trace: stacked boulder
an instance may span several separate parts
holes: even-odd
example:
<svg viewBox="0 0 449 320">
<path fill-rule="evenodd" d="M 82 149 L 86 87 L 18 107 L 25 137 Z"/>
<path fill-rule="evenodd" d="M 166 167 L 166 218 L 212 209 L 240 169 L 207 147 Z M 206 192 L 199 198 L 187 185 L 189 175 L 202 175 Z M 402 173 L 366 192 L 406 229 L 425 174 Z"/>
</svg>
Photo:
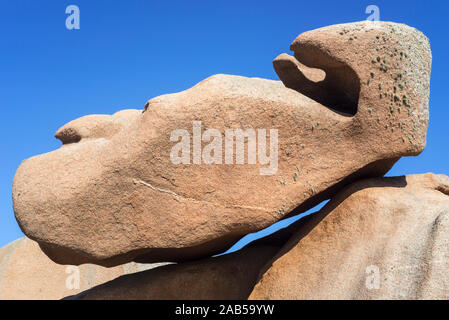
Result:
<svg viewBox="0 0 449 320">
<path fill-rule="evenodd" d="M 382 178 L 400 157 L 419 155 L 426 145 L 431 55 L 428 39 L 417 30 L 401 24 L 381 22 L 359 22 L 327 27 L 303 33 L 292 43 L 293 57 L 286 54 L 279 55 L 272 63 L 281 81 L 223 75 L 212 76 L 186 91 L 158 97 L 147 102 L 144 111 L 125 110 L 110 116 L 87 116 L 65 124 L 55 135 L 63 144 L 61 149 L 25 160 L 17 171 L 13 185 L 13 202 L 17 221 L 26 235 L 38 243 L 43 252 L 57 264 L 79 265 L 89 263 L 112 268 L 129 263 L 177 262 L 121 277 L 69 297 L 88 299 L 308 299 L 446 298 L 449 291 L 449 281 L 446 271 L 449 260 L 446 238 L 449 182 L 447 176 L 431 174 L 390 178 Z M 193 146 L 193 162 L 174 162 L 172 158 L 173 132 L 198 133 L 197 123 L 221 133 L 228 129 L 263 128 L 276 130 L 275 163 L 267 169 L 266 163 L 203 162 Z M 311 208 L 325 199 L 332 199 L 322 210 L 270 236 L 257 240 L 238 252 L 219 256 L 243 236 Z"/>
</svg>

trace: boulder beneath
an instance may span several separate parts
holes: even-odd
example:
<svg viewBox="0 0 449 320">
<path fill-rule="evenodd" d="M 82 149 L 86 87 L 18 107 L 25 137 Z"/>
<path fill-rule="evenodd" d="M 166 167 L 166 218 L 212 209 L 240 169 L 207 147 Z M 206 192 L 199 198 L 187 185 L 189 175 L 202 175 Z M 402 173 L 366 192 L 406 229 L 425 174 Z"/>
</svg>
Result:
<svg viewBox="0 0 449 320">
<path fill-rule="evenodd" d="M 195 261 L 167 265 L 145 271 L 123 276 L 75 295 L 65 298 L 72 300 L 207 300 L 211 299 L 224 300 L 247 299 L 256 284 L 262 268 L 270 261 L 295 232 L 296 228 L 289 227 L 277 232 L 254 241 L 238 251 L 218 256 Z"/>
<path fill-rule="evenodd" d="M 0 300 L 51 300 L 60 299 L 68 295 L 73 295 L 105 282 L 109 281 L 122 275 L 146 270 L 160 265 L 130 263 L 112 268 L 105 268 L 100 266 L 87 264 L 82 266 L 60 265 L 56 264 L 52 261 L 42 252 L 37 243 L 25 237 L 23 237 L 5 246 L 0 249 Z"/>
<path fill-rule="evenodd" d="M 364 180 L 354 183 L 336 196 L 319 212 L 297 223 L 295 234 L 264 269 L 261 278 L 250 295 L 250 299 L 447 299 L 449 295 L 449 177 L 444 175 L 425 174 L 388 178 L 379 178 Z"/>
<path fill-rule="evenodd" d="M 260 270 L 269 259 L 280 249 L 275 246 L 260 245 L 249 247 L 236 252 L 216 257 L 207 258 L 202 260 L 168 265 L 145 271 L 123 276 L 68 298 L 75 300 L 211 300 L 224 300 L 247 299 L 257 281 Z"/>
</svg>

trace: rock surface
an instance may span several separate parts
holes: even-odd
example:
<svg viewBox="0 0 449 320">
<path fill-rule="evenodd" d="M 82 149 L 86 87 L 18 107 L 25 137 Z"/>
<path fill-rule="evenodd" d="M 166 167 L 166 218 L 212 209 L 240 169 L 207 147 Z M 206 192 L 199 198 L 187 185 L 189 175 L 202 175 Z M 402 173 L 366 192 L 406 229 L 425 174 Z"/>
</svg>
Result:
<svg viewBox="0 0 449 320">
<path fill-rule="evenodd" d="M 340 193 L 319 212 L 298 223 L 296 233 L 264 269 L 263 275 L 250 295 L 250 299 L 448 299 L 449 295 L 449 177 L 442 175 L 426 174 L 400 177 L 363 180 L 355 183 Z"/>
<path fill-rule="evenodd" d="M 216 74 L 184 92 L 156 97 L 148 102 L 143 113 L 132 112 L 128 119 L 123 115 L 80 118 L 61 128 L 56 135 L 64 143 L 61 149 L 25 160 L 17 170 L 13 185 L 13 201 L 16 218 L 25 234 L 38 242 L 45 253 L 56 262 L 66 264 L 94 263 L 106 266 L 114 266 L 134 260 L 145 262 L 192 260 L 222 252 L 245 234 L 259 230 L 291 214 L 301 212 L 326 199 L 339 188 L 358 178 L 383 175 L 400 157 L 418 155 L 424 149 L 428 119 L 428 104 L 431 55 L 428 40 L 417 30 L 401 24 L 361 22 L 327 27 L 302 34 L 291 44 L 296 58 L 283 55 L 274 61 L 275 68 L 283 82 Z M 202 130 L 215 129 L 222 134 L 228 129 L 267 129 L 267 142 L 270 129 L 278 129 L 278 156 L 271 175 L 262 175 L 260 170 L 269 166 L 260 162 L 249 164 L 246 157 L 244 164 L 176 164 L 169 158 L 175 142 L 169 141 L 173 130 L 184 129 L 192 136 L 193 121 L 202 121 Z M 326 73 L 324 81 L 314 76 L 304 79 L 296 60 L 307 67 L 323 69 Z"/>
<path fill-rule="evenodd" d="M 296 231 L 296 227 L 288 227 L 268 236 L 255 240 L 237 252 L 190 262 L 167 265 L 145 271 L 123 276 L 108 282 L 67 298 L 73 300 L 208 300 L 213 299 L 224 300 L 247 299 L 257 281 L 262 268 L 280 249 Z"/>
<path fill-rule="evenodd" d="M 92 287 L 111 280 L 122 275 L 142 271 L 159 265 L 147 265 L 132 263 L 108 269 L 95 265 L 83 265 L 79 267 L 55 264 L 41 251 L 37 243 L 25 237 L 19 239 L 0 249 L 0 300 L 49 300 L 60 299 L 68 295 L 72 295 L 88 289 Z"/>
<path fill-rule="evenodd" d="M 278 251 L 280 247 L 270 246 L 258 246 L 243 249 L 237 252 L 217 257 L 207 258 L 202 260 L 164 266 L 130 275 L 125 275 L 109 282 L 98 286 L 74 296 L 67 298 L 78 300 L 207 300 L 211 299 L 224 300 L 247 299 L 257 281 L 260 270 L 269 259 Z"/>
<path fill-rule="evenodd" d="M 213 299 L 224 300 L 247 299 L 258 279 L 261 269 L 273 257 L 295 232 L 295 228 L 290 227 L 256 240 L 252 242 L 237 252 L 190 262 L 167 265 L 145 271 L 123 276 L 75 295 L 66 298 L 72 300 L 208 300 Z"/>
</svg>

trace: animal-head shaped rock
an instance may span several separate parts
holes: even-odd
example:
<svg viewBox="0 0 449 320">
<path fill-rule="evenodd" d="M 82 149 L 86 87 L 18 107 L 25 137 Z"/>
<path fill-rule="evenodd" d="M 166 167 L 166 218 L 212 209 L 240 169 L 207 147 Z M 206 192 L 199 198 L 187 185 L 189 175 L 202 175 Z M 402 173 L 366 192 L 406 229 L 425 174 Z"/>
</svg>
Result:
<svg viewBox="0 0 449 320">
<path fill-rule="evenodd" d="M 67 264 L 95 263 L 110 266 L 133 260 L 144 262 L 187 260 L 216 254 L 226 249 L 243 235 L 266 227 L 278 220 L 307 209 L 332 195 L 337 189 L 357 178 L 384 175 L 400 157 L 419 154 L 424 149 L 428 118 L 428 102 L 431 55 L 427 39 L 415 29 L 400 24 L 363 22 L 329 27 L 301 34 L 291 45 L 296 57 L 281 55 L 273 62 L 281 81 L 223 75 L 213 76 L 183 92 L 157 97 L 147 102 L 144 112 L 128 111 L 111 116 L 87 116 L 66 125 L 55 134 L 63 143 L 61 149 L 25 160 L 17 171 L 13 185 L 14 210 L 20 226 L 29 237 L 39 242 L 45 253 L 56 262 Z"/>
<path fill-rule="evenodd" d="M 335 25 L 303 33 L 294 40 L 290 47 L 295 57 L 284 54 L 279 55 L 273 62 L 276 72 L 285 85 L 303 94 L 343 115 L 354 117 L 353 122 L 364 130 L 374 130 L 388 143 L 383 145 L 391 152 L 394 146 L 398 156 L 417 155 L 424 149 L 426 140 L 426 130 L 428 123 L 428 109 L 431 56 L 429 41 L 421 32 L 406 25 L 386 22 L 366 22 Z M 326 73 L 324 79 L 315 80 L 307 75 L 319 68 Z"/>
</svg>

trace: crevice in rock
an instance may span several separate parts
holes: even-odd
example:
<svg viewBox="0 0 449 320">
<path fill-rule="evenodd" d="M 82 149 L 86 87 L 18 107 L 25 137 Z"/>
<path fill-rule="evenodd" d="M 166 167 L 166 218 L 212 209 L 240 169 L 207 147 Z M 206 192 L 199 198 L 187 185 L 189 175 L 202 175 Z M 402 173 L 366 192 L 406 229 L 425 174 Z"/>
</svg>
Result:
<svg viewBox="0 0 449 320">
<path fill-rule="evenodd" d="M 281 246 L 283 242 L 288 240 L 283 231 L 291 225 L 296 222 L 306 217 L 319 211 L 330 200 L 325 200 L 320 203 L 312 208 L 304 212 L 288 218 L 279 221 L 274 223 L 268 227 L 259 231 L 245 235 L 238 241 L 229 249 L 225 252 L 217 255 L 216 256 L 224 255 L 238 251 L 239 251 L 248 246 L 259 240 L 263 241 L 265 237 L 269 236 L 274 235 L 274 238 L 270 236 L 270 242 L 266 244 L 279 245 Z M 275 233 L 279 232 L 284 233 L 277 240 Z"/>
<path fill-rule="evenodd" d="M 319 49 L 312 46 L 303 46 L 295 49 L 294 57 L 287 54 L 280 54 L 273 62 L 274 69 L 285 86 L 298 92 L 304 95 L 337 113 L 344 116 L 351 117 L 357 114 L 360 91 L 360 81 L 358 76 L 354 70 L 346 64 L 337 60 L 333 57 Z M 325 74 L 324 80 L 322 75 Z"/>
</svg>

